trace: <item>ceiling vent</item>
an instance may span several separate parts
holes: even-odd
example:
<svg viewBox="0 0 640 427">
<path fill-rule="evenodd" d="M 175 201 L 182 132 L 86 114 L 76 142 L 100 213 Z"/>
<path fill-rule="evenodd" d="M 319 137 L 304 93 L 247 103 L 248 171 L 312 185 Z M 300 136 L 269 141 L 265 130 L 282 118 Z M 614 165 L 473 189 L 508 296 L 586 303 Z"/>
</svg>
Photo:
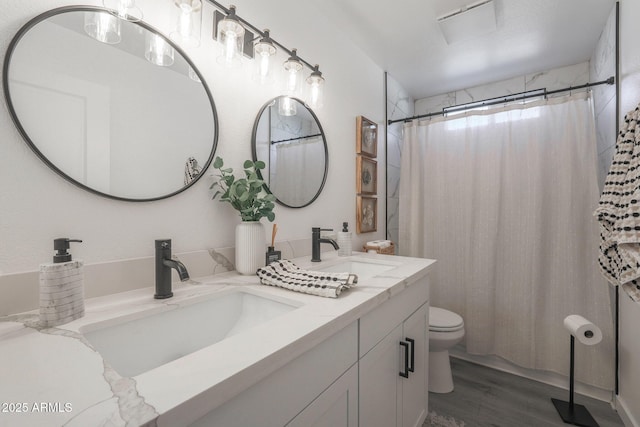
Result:
<svg viewBox="0 0 640 427">
<path fill-rule="evenodd" d="M 447 43 L 450 44 L 463 40 L 472 38 L 492 32 L 496 30 L 496 24 L 495 5 L 493 0 L 482 0 L 460 8 L 450 11 L 439 17 L 437 21 Z"/>
</svg>

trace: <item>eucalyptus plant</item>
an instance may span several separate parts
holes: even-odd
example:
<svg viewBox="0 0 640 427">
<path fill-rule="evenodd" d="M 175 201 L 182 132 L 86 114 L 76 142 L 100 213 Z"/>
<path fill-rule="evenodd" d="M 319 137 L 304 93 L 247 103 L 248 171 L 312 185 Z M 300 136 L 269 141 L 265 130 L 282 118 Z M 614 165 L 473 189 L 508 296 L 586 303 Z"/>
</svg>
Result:
<svg viewBox="0 0 640 427">
<path fill-rule="evenodd" d="M 233 208 L 237 210 L 240 214 L 242 221 L 258 221 L 265 216 L 270 221 L 274 221 L 275 217 L 274 210 L 276 197 L 266 192 L 263 187 L 264 181 L 258 177 L 258 171 L 265 168 L 265 163 L 261 161 L 254 162 L 250 160 L 246 160 L 243 165 L 245 177 L 236 179 L 232 168 L 223 168 L 224 164 L 223 159 L 218 156 L 214 161 L 213 168 L 219 170 L 218 180 L 211 185 L 210 189 L 218 188 L 212 198 L 215 199 L 220 195 L 220 201 L 230 203 Z"/>
</svg>

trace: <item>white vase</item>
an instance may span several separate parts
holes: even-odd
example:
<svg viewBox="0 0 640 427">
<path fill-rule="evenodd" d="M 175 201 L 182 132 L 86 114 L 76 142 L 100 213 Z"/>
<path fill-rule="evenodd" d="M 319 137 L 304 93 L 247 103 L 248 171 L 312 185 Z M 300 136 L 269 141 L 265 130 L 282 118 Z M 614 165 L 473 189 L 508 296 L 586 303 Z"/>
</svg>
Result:
<svg viewBox="0 0 640 427">
<path fill-rule="evenodd" d="M 265 232 L 262 224 L 258 221 L 244 221 L 237 225 L 235 231 L 235 266 L 238 273 L 246 275 L 255 275 L 258 268 L 265 266 L 266 248 L 266 241 Z"/>
</svg>

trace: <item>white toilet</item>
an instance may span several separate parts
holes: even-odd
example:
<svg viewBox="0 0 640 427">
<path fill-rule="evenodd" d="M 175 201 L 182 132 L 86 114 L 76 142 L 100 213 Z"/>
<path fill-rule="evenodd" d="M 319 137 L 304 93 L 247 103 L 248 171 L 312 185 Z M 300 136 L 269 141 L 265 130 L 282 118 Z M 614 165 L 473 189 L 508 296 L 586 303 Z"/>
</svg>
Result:
<svg viewBox="0 0 640 427">
<path fill-rule="evenodd" d="M 448 393 L 454 390 L 449 357 L 449 349 L 461 341 L 465 333 L 463 320 L 461 316 L 448 310 L 436 307 L 429 307 L 429 391 L 437 393 Z"/>
</svg>

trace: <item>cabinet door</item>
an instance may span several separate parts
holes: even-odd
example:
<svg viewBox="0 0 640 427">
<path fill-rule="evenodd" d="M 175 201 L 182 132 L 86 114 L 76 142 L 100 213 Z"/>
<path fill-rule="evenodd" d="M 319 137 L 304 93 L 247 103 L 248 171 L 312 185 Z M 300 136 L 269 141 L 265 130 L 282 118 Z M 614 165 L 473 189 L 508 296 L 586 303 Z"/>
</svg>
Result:
<svg viewBox="0 0 640 427">
<path fill-rule="evenodd" d="M 402 394 L 402 425 L 404 427 L 418 427 L 422 425 L 426 417 L 428 392 L 427 382 L 428 378 L 428 349 L 427 332 L 428 306 L 424 305 L 409 317 L 403 324 L 403 334 L 402 339 L 407 341 L 410 339 L 414 341 L 410 346 L 410 351 L 413 361 L 413 372 L 409 372 L 408 378 L 401 378 L 401 391 L 398 392 Z"/>
<path fill-rule="evenodd" d="M 400 408 L 400 395 L 397 391 L 400 377 L 399 373 L 402 368 L 400 362 L 404 363 L 404 357 L 400 357 L 403 350 L 399 344 L 402 339 L 402 325 L 399 325 L 360 359 L 359 366 L 360 382 L 359 387 L 360 401 L 359 406 L 360 426 L 373 427 L 387 427 L 399 425 L 400 415 L 398 408 Z"/>
<path fill-rule="evenodd" d="M 285 427 L 358 427 L 358 369 L 357 364 L 355 364 L 291 421 Z"/>
</svg>

